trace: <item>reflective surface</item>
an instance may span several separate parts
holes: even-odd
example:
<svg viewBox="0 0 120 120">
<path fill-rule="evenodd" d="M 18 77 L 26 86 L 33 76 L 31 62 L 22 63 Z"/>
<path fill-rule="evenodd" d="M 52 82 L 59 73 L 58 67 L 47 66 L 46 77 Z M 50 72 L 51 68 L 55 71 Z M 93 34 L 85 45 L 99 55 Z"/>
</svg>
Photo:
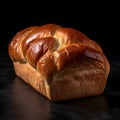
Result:
<svg viewBox="0 0 120 120">
<path fill-rule="evenodd" d="M 1 50 L 0 54 L 0 120 L 54 120 L 104 120 L 102 119 L 109 120 L 113 119 L 117 120 L 120 119 L 120 103 L 119 105 L 120 97 L 120 87 L 119 83 L 120 79 L 119 75 L 120 71 L 119 68 L 120 68 L 120 64 L 116 61 L 111 61 L 111 70 L 106 87 L 106 89 L 103 95 L 94 97 L 84 98 L 67 101 L 61 102 L 55 102 L 53 103 L 41 95 L 15 75 L 12 64 L 9 57 L 7 52 L 5 52 L 1 47 L 0 52 Z"/>
</svg>

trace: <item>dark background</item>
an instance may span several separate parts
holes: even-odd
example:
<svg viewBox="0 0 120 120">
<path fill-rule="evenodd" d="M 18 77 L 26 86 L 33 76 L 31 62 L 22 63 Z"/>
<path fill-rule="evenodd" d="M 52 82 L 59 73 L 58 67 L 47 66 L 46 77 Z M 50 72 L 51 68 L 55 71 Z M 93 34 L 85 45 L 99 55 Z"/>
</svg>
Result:
<svg viewBox="0 0 120 120">
<path fill-rule="evenodd" d="M 50 23 L 54 23 L 67 27 L 72 27 L 79 30 L 85 34 L 92 39 L 98 42 L 102 47 L 105 53 L 110 60 L 113 59 L 120 59 L 119 50 L 119 19 L 120 21 L 119 14 L 119 4 L 114 2 L 99 2 L 101 1 L 95 2 L 86 2 L 88 1 L 82 2 L 70 2 L 57 1 L 52 3 L 52 2 L 30 2 L 30 1 L 27 3 L 19 1 L 18 1 L 11 3 L 7 3 L 1 4 L 0 17 L 1 20 L 0 25 L 0 43 L 5 44 L 5 47 L 9 43 L 12 37 L 20 30 L 29 26 L 36 25 L 40 25 Z"/>
<path fill-rule="evenodd" d="M 55 2 L 47 1 L 38 1 L 40 2 L 33 1 L 29 1 L 25 3 L 25 1 L 17 1 L 11 2 L 5 1 L 0 4 L 0 120 L 16 120 L 16 118 L 21 120 L 34 120 L 34 116 L 37 119 L 47 120 L 48 119 L 67 119 L 72 120 L 87 119 L 91 120 L 96 119 L 113 119 L 117 120 L 120 119 L 119 112 L 120 114 L 120 107 L 119 103 L 120 99 L 120 52 L 119 54 L 120 48 L 119 44 L 120 36 L 119 30 L 120 26 L 119 24 L 120 18 L 120 8 L 118 3 L 111 1 L 107 2 L 97 1 L 83 1 L 85 2 L 77 1 L 53 1 Z M 30 26 L 47 24 L 48 23 L 53 23 L 58 24 L 65 27 L 71 27 L 79 30 L 85 34 L 90 38 L 94 40 L 100 44 L 102 48 L 110 63 L 111 68 L 106 87 L 104 94 L 101 96 L 90 98 L 81 99 L 55 104 L 57 103 L 52 103 L 47 100 L 34 91 L 31 87 L 27 85 L 18 78 L 14 73 L 12 63 L 8 54 L 8 45 L 12 38 L 18 31 Z"/>
</svg>

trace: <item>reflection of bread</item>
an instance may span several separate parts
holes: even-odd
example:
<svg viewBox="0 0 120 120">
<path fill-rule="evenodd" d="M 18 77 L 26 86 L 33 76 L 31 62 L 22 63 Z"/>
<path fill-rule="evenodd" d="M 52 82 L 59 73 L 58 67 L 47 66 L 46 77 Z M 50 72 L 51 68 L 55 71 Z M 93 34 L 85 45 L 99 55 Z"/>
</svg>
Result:
<svg viewBox="0 0 120 120">
<path fill-rule="evenodd" d="M 9 53 L 10 57 L 13 62 L 15 71 L 16 74 L 35 89 L 50 100 L 53 101 L 58 101 L 71 99 L 96 95 L 102 94 L 105 88 L 106 83 L 108 75 L 110 70 L 110 66 L 108 61 L 101 48 L 96 42 L 91 40 L 85 35 L 79 31 L 71 28 L 64 28 L 60 26 L 53 24 L 48 24 L 41 26 L 33 26 L 20 31 L 13 38 L 9 46 Z"/>
</svg>

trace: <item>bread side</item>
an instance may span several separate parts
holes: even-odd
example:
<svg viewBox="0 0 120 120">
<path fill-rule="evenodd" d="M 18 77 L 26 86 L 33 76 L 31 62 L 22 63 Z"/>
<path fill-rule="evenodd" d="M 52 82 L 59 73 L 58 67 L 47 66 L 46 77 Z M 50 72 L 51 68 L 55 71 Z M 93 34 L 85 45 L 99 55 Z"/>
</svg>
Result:
<svg viewBox="0 0 120 120">
<path fill-rule="evenodd" d="M 49 100 L 54 101 L 59 101 L 72 99 L 90 96 L 98 95 L 102 94 L 105 88 L 106 82 L 107 81 L 106 77 L 104 73 L 105 72 L 103 66 L 99 62 L 92 59 L 87 59 L 89 58 L 82 60 L 80 61 L 82 62 L 75 61 L 70 65 L 63 69 L 59 71 L 54 73 L 52 77 L 47 80 L 36 70 L 27 63 L 26 64 L 17 62 L 14 62 L 14 67 L 16 75 L 18 76 L 28 84 L 31 86 L 41 94 L 48 98 Z"/>
</svg>

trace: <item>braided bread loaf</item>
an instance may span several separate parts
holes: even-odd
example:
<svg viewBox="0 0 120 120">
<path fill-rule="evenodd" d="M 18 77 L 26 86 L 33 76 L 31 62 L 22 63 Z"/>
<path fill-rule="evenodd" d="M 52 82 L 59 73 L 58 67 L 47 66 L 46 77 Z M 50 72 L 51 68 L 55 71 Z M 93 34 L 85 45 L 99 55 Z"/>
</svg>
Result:
<svg viewBox="0 0 120 120">
<path fill-rule="evenodd" d="M 58 25 L 54 24 L 45 24 L 47 25 L 29 27 L 20 31 L 15 35 L 10 43 L 8 48 L 10 57 L 13 63 L 16 75 L 23 79 L 26 83 L 30 85 L 36 90 L 40 93 L 48 98 L 49 100 L 54 101 L 68 100 L 71 99 L 102 94 L 105 88 L 107 79 L 110 69 L 110 65 L 105 55 L 104 54 L 102 49 L 95 41 L 91 40 L 85 35 L 79 31 L 72 28 L 64 28 Z"/>
</svg>

